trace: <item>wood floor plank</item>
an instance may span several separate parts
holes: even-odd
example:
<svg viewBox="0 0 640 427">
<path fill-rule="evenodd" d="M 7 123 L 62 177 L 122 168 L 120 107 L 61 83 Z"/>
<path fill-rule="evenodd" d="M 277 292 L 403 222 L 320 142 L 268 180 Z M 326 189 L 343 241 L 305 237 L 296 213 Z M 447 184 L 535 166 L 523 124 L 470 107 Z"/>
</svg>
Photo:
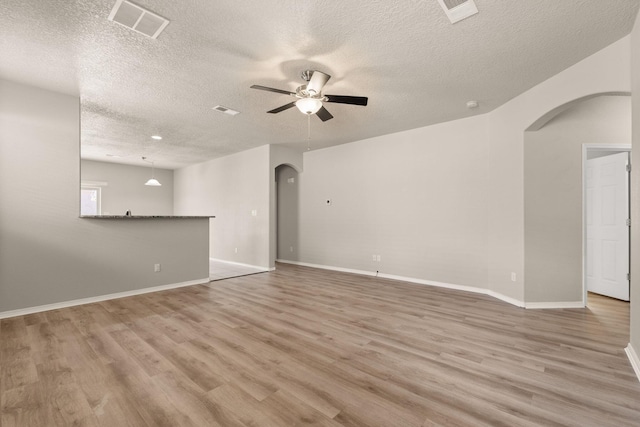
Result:
<svg viewBox="0 0 640 427">
<path fill-rule="evenodd" d="M 343 425 L 325 416 L 311 407 L 307 405 L 296 396 L 282 390 L 281 389 L 267 398 L 261 405 L 263 411 L 277 426 L 306 426 L 329 427 L 337 427 Z"/>
<path fill-rule="evenodd" d="M 371 277 L 279 264 L 276 271 L 165 291 L 0 320 L 0 427 L 85 425 L 90 426 L 367 426 L 640 426 L 640 385 L 623 350 L 629 339 L 629 304 L 590 294 L 588 309 L 524 310 L 487 296 Z"/>
</svg>

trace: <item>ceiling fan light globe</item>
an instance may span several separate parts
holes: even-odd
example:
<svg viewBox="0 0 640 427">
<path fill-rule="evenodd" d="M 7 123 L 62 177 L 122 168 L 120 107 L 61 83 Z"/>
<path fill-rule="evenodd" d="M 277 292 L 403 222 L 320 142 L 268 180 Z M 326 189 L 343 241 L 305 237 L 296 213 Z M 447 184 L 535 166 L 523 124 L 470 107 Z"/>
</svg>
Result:
<svg viewBox="0 0 640 427">
<path fill-rule="evenodd" d="M 296 107 L 304 114 L 311 115 L 316 113 L 322 106 L 322 102 L 320 99 L 312 98 L 303 98 L 295 102 Z"/>
</svg>

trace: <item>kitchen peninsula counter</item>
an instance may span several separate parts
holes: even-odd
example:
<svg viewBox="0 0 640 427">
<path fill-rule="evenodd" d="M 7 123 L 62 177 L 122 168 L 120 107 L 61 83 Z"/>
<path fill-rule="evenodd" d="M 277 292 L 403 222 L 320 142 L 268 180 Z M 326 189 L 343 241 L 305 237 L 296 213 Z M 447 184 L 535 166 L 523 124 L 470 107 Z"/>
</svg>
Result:
<svg viewBox="0 0 640 427">
<path fill-rule="evenodd" d="M 105 215 L 81 215 L 80 218 L 87 219 L 206 219 L 215 218 L 215 216 L 190 216 L 156 215 Z"/>
</svg>

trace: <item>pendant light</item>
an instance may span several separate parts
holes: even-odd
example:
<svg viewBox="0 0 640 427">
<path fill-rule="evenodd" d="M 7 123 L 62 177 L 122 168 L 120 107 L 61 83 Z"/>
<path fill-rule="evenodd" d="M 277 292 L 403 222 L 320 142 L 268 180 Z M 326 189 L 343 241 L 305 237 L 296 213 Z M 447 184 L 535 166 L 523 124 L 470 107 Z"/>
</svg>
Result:
<svg viewBox="0 0 640 427">
<path fill-rule="evenodd" d="M 152 171 L 151 178 L 143 185 L 150 186 L 159 186 L 163 185 L 154 177 L 154 162 L 152 161 L 148 161 L 146 157 L 142 157 L 142 160 L 146 162 L 151 163 L 152 167 Z"/>
</svg>

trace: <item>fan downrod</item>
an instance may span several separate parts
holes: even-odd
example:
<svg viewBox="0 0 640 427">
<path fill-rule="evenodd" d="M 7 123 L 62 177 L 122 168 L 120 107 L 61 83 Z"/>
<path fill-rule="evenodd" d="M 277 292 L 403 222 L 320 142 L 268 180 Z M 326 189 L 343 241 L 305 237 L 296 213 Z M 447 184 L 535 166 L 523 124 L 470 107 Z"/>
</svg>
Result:
<svg viewBox="0 0 640 427">
<path fill-rule="evenodd" d="M 314 72 L 314 70 L 306 70 L 301 72 L 301 78 L 307 82 L 309 82 Z"/>
</svg>

